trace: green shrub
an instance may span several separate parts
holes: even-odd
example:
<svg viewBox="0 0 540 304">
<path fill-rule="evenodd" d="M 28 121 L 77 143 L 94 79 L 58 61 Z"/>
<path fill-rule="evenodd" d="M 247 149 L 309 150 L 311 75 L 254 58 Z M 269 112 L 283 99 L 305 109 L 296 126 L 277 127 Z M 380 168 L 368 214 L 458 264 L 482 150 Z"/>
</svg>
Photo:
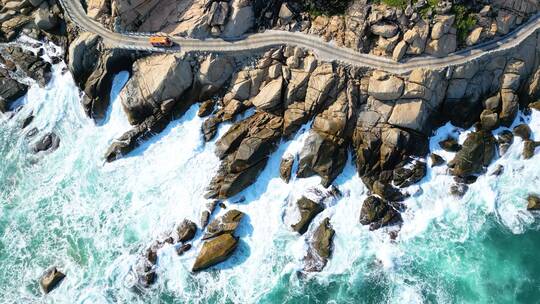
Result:
<svg viewBox="0 0 540 304">
<path fill-rule="evenodd" d="M 350 0 L 308 0 L 304 2 L 307 11 L 313 16 L 324 15 L 339 15 L 344 14 L 349 5 Z"/>
<path fill-rule="evenodd" d="M 476 25 L 477 21 L 474 16 L 465 5 L 454 5 L 452 9 L 456 17 L 455 26 L 457 30 L 457 37 L 460 44 L 464 43 L 469 34 Z"/>
</svg>

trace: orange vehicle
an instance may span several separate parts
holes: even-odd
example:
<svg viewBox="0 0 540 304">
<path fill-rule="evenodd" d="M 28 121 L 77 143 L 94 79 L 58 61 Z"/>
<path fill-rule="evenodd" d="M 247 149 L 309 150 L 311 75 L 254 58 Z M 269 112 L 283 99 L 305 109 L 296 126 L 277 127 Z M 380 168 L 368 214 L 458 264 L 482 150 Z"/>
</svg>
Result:
<svg viewBox="0 0 540 304">
<path fill-rule="evenodd" d="M 173 43 L 171 39 L 167 37 L 159 36 L 152 36 L 149 41 L 153 47 L 169 47 L 173 46 Z"/>
</svg>

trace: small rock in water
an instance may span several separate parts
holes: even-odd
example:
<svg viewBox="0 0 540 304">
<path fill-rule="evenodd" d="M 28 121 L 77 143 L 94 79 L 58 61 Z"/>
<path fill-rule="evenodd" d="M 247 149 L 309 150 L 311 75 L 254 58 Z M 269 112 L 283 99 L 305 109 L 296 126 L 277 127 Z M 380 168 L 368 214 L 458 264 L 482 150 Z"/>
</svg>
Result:
<svg viewBox="0 0 540 304">
<path fill-rule="evenodd" d="M 283 181 L 287 183 L 289 183 L 291 177 L 292 169 L 294 161 L 294 156 L 289 154 L 282 159 L 280 166 L 280 176 Z"/>
<path fill-rule="evenodd" d="M 178 226 L 176 230 L 179 242 L 186 242 L 191 240 L 194 238 L 197 231 L 197 225 L 193 222 L 187 219 L 183 219 L 185 220 Z"/>
<path fill-rule="evenodd" d="M 539 146 L 540 146 L 540 142 L 535 142 L 530 140 L 526 140 L 524 143 L 523 153 L 523 158 L 525 159 L 529 159 L 533 157 L 535 153 L 535 149 Z"/>
<path fill-rule="evenodd" d="M 222 202 L 220 202 L 219 205 L 221 209 L 227 209 L 226 205 Z"/>
<path fill-rule="evenodd" d="M 57 149 L 59 147 L 60 143 L 60 138 L 54 133 L 48 133 L 45 135 L 39 140 L 35 143 L 32 149 L 34 153 L 37 153 L 47 151 L 53 151 Z"/>
<path fill-rule="evenodd" d="M 35 115 L 31 114 L 23 121 L 23 123 L 21 127 L 23 129 L 24 129 L 29 125 L 31 124 L 34 118 L 34 116 Z"/>
<path fill-rule="evenodd" d="M 490 174 L 493 176 L 499 176 L 503 174 L 504 172 L 504 166 L 500 165 L 498 165 L 496 169 Z"/>
<path fill-rule="evenodd" d="M 192 245 L 190 244 L 185 244 L 181 246 L 176 249 L 176 251 L 178 255 L 182 255 L 186 252 L 190 250 L 192 247 Z"/>
<path fill-rule="evenodd" d="M 431 167 L 435 167 L 443 165 L 445 162 L 444 158 L 436 154 L 432 153 L 430 157 L 431 159 Z"/>
<path fill-rule="evenodd" d="M 66 276 L 65 274 L 59 271 L 56 267 L 51 267 L 53 268 L 48 269 L 43 275 L 40 281 L 40 285 L 45 294 L 49 293 L 50 292 L 58 286 Z"/>
<path fill-rule="evenodd" d="M 531 131 L 530 127 L 526 124 L 520 124 L 513 129 L 513 134 L 523 139 L 524 140 L 529 140 L 531 136 Z"/>
<path fill-rule="evenodd" d="M 540 196 L 539 196 L 535 194 L 530 194 L 527 199 L 528 203 L 527 208 L 527 210 L 531 211 L 535 211 L 540 210 Z"/>
<path fill-rule="evenodd" d="M 440 147 L 444 150 L 448 152 L 457 152 L 461 149 L 461 145 L 459 144 L 455 138 L 450 137 L 445 140 L 439 142 Z"/>
<path fill-rule="evenodd" d="M 497 139 L 497 142 L 499 146 L 499 151 L 501 155 L 504 155 L 512 144 L 514 140 L 514 136 L 513 133 L 507 130 L 503 130 L 499 135 Z"/>
<path fill-rule="evenodd" d="M 455 184 L 451 186 L 450 191 L 451 194 L 456 197 L 461 198 L 465 195 L 469 188 L 468 185 L 464 184 Z"/>
<path fill-rule="evenodd" d="M 310 223 L 318 214 L 324 210 L 324 207 L 317 203 L 305 197 L 303 197 L 296 202 L 297 206 L 299 210 L 300 216 L 300 220 L 295 224 L 291 226 L 293 230 L 303 235 L 308 229 Z"/>
<path fill-rule="evenodd" d="M 202 103 L 201 104 L 198 111 L 198 116 L 201 117 L 205 117 L 211 115 L 214 110 L 215 105 L 215 101 L 210 99 Z"/>
</svg>

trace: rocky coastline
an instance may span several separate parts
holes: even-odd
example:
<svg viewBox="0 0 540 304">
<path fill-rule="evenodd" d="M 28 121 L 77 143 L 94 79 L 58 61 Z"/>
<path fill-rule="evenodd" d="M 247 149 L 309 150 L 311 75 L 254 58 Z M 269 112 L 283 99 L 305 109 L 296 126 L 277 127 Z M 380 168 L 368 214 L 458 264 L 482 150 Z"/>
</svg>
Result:
<svg viewBox="0 0 540 304">
<path fill-rule="evenodd" d="M 218 206 L 228 199 L 234 199 L 256 181 L 271 155 L 282 142 L 295 136 L 302 126 L 310 127 L 309 134 L 300 153 L 286 156 L 277 170 L 284 182 L 318 175 L 328 192 L 305 196 L 296 201 L 298 220 L 290 229 L 301 235 L 305 234 L 314 218 L 325 208 L 324 200 L 337 200 L 342 195 L 333 183 L 343 170 L 349 155 L 353 156 L 358 174 L 370 192 L 364 202 L 358 202 L 359 223 L 373 230 L 389 226 L 390 237 L 396 239 L 402 220 L 400 212 L 407 208 L 408 187 L 421 181 L 426 175 L 429 166 L 446 166 L 456 182 L 448 192 L 461 197 L 494 159 L 504 154 L 517 136 L 524 142 L 523 159 L 532 159 L 540 142 L 535 142 L 527 125 L 516 122 L 519 112 L 538 111 L 540 99 L 540 33 L 536 33 L 511 52 L 492 54 L 466 64 L 438 70 L 419 68 L 402 75 L 322 61 L 308 50 L 292 46 L 284 46 L 249 55 L 236 56 L 220 54 L 161 54 L 107 49 L 99 36 L 78 30 L 63 20 L 61 8 L 56 1 L 1 0 L 0 21 L 0 41 L 12 41 L 20 34 L 55 42 L 66 50 L 65 58 L 76 83 L 84 93 L 81 105 L 89 117 L 98 122 L 106 115 L 114 74 L 128 69 L 130 77 L 119 97 L 132 128 L 113 142 L 103 157 L 109 163 L 126 155 L 180 117 L 193 105 L 199 104 L 199 116 L 205 117 L 200 136 L 206 142 L 215 143 L 217 157 L 222 161 L 202 200 L 207 207 L 201 216 L 200 227 L 188 219 L 183 220 L 173 231 L 144 249 L 136 269 L 140 285 L 146 287 L 154 283 L 158 249 L 171 244 L 180 255 L 189 250 L 194 239 L 201 242 L 192 271 L 201 271 L 228 258 L 242 240 L 234 234 L 244 215 L 234 209 L 210 220 Z M 235 37 L 255 28 L 268 28 L 303 31 L 367 53 L 401 59 L 405 56 L 428 54 L 438 57 L 509 32 L 540 10 L 529 1 L 487 1 L 490 5 L 476 5 L 466 12 L 477 19 L 476 27 L 460 38 L 455 8 L 463 3 L 443 1 L 434 9 L 418 4 L 389 9 L 384 3 L 368 5 L 366 1 L 353 1 L 344 16 L 311 16 L 294 1 L 263 5 L 257 1 L 195 1 L 188 7 L 179 7 L 183 20 L 169 23 L 155 8 L 159 1 L 152 1 L 136 11 L 125 1 L 88 0 L 86 4 L 89 15 L 110 28 L 137 31 L 159 31 L 196 37 L 218 36 Z M 51 64 L 36 54 L 7 43 L 0 51 L 0 112 L 16 111 L 15 102 L 26 93 L 29 84 L 19 81 L 20 74 L 32 79 L 41 86 L 46 86 L 50 79 Z M 325 218 L 306 238 L 305 272 L 320 272 L 331 257 L 334 232 L 330 218 Z M 463 130 L 471 129 L 462 145 L 453 137 L 438 143 L 445 150 L 456 154 L 448 164 L 440 156 L 430 153 L 428 143 L 435 129 L 449 122 Z M 34 152 L 55 150 L 61 140 L 53 133 L 44 135 L 35 146 Z M 540 210 L 537 196 L 532 195 L 525 200 L 529 210 Z M 220 138 L 216 138 L 218 127 L 225 122 L 233 124 Z M 175 1 L 162 1 L 171 6 Z M 153 20 L 165 20 L 159 25 Z"/>
</svg>

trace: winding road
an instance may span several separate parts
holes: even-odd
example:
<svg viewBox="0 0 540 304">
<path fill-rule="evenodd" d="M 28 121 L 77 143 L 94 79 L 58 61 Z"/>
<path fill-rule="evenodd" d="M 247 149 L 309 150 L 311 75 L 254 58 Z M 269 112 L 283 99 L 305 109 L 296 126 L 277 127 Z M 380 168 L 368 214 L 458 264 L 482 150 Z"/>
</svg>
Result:
<svg viewBox="0 0 540 304">
<path fill-rule="evenodd" d="M 126 33 L 119 33 L 108 30 L 104 26 L 88 17 L 79 0 L 59 0 L 70 20 L 83 30 L 96 34 L 102 37 L 107 47 L 132 50 L 141 50 L 155 52 L 218 52 L 222 53 L 237 52 L 248 52 L 283 45 L 289 45 L 301 47 L 312 50 L 321 60 L 338 61 L 355 66 L 373 68 L 397 74 L 405 74 L 419 67 L 434 69 L 442 69 L 447 67 L 460 65 L 473 61 L 490 54 L 508 51 L 523 43 L 526 39 L 538 33 L 540 29 L 540 13 L 535 15 L 527 22 L 508 34 L 487 42 L 453 53 L 441 58 L 429 56 L 414 57 L 397 62 L 391 59 L 358 52 L 352 49 L 337 46 L 331 42 L 325 42 L 319 37 L 298 32 L 278 31 L 271 30 L 260 33 L 246 35 L 237 39 L 230 40 L 216 39 L 194 39 L 175 37 L 170 38 L 176 43 L 175 47 L 166 49 L 152 47 L 148 40 L 148 34 Z"/>
</svg>

